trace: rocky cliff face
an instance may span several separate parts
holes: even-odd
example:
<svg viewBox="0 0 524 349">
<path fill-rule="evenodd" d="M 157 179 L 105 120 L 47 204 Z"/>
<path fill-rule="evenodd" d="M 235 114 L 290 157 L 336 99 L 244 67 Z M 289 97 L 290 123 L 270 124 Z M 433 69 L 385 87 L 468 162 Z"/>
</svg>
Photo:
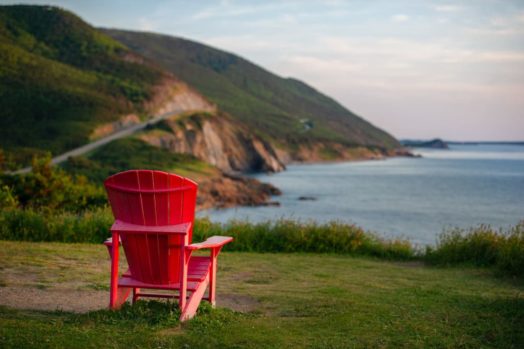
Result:
<svg viewBox="0 0 524 349">
<path fill-rule="evenodd" d="M 150 144 L 167 149 L 175 153 L 182 153 L 191 154 L 202 160 L 211 164 L 226 173 L 266 171 L 264 172 L 276 172 L 285 169 L 284 164 L 280 161 L 271 145 L 256 136 L 245 127 L 240 126 L 232 121 L 225 115 L 221 114 L 198 113 L 189 115 L 170 118 L 152 130 L 141 135 L 140 138 Z"/>
</svg>

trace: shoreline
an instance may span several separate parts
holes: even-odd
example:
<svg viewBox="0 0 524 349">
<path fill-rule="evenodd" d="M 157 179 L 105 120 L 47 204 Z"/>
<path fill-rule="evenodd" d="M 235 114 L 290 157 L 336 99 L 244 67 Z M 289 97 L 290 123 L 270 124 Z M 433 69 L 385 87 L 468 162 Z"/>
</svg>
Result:
<svg viewBox="0 0 524 349">
<path fill-rule="evenodd" d="M 286 167 L 281 171 L 273 172 L 265 171 L 249 173 L 230 174 L 222 173 L 221 177 L 207 181 L 202 182 L 203 191 L 199 191 L 199 195 L 203 198 L 197 206 L 197 212 L 213 209 L 219 210 L 240 207 L 255 207 L 280 206 L 279 202 L 271 199 L 282 195 L 281 189 L 271 184 L 259 180 L 250 176 L 265 174 L 272 175 L 286 171 Z M 397 155 L 371 156 L 367 156 L 355 158 L 347 158 L 323 160 L 293 160 L 285 163 L 285 166 L 292 165 L 336 164 L 347 162 L 382 161 L 392 158 L 402 157 L 413 158 L 418 158 L 422 157 L 405 150 Z"/>
</svg>

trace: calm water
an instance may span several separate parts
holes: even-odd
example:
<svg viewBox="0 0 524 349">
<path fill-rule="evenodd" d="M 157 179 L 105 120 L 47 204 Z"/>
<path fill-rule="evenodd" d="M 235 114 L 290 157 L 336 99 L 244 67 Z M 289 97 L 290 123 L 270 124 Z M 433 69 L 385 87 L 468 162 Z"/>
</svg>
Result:
<svg viewBox="0 0 524 349">
<path fill-rule="evenodd" d="M 281 203 L 281 207 L 245 207 L 201 212 L 200 216 L 208 216 L 214 221 L 224 222 L 233 219 L 247 219 L 253 222 L 284 217 L 305 220 L 327 221 L 332 220 L 351 222 L 386 236 L 401 236 L 420 244 L 433 244 L 438 233 L 449 226 L 468 227 L 483 223 L 498 227 L 513 225 L 524 218 L 524 146 L 496 145 L 457 145 L 448 150 L 414 150 L 424 158 L 396 158 L 387 160 L 315 165 L 292 165 L 284 172 L 272 175 L 257 175 L 256 178 L 273 184 L 282 190 L 283 195 L 273 198 Z M 314 197 L 316 201 L 299 201 L 300 196 Z"/>
</svg>

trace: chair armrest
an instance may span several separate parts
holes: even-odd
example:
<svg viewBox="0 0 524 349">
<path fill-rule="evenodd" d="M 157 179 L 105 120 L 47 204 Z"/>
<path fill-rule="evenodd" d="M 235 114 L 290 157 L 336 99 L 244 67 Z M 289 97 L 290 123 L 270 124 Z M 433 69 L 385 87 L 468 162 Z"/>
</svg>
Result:
<svg viewBox="0 0 524 349">
<path fill-rule="evenodd" d="M 116 220 L 111 228 L 111 232 L 139 233 L 172 234 L 186 234 L 190 231 L 192 223 L 185 223 L 173 225 L 153 226 L 138 225 L 126 223 Z"/>
<path fill-rule="evenodd" d="M 203 242 L 190 244 L 191 245 L 186 246 L 186 249 L 191 250 L 195 250 L 213 248 L 221 247 L 226 244 L 234 240 L 233 239 L 232 237 L 222 236 L 212 236 Z"/>
</svg>

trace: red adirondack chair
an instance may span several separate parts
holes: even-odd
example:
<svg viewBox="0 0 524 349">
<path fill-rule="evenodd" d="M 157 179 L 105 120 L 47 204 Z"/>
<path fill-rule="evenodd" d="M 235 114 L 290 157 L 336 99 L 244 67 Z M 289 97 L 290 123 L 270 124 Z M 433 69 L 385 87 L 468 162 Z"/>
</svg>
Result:
<svg viewBox="0 0 524 349">
<path fill-rule="evenodd" d="M 111 258 L 110 309 L 117 309 L 126 301 L 132 290 L 134 302 L 141 297 L 178 298 L 182 314 L 180 320 L 184 321 L 193 317 L 209 284 L 207 300 L 214 306 L 217 264 L 217 257 L 222 247 L 233 240 L 231 237 L 214 236 L 201 243 L 191 243 L 196 202 L 197 184 L 186 178 L 177 175 L 159 171 L 141 170 L 130 170 L 113 175 L 104 182 L 115 219 L 111 228 L 112 236 L 104 243 L 107 247 Z M 119 246 L 121 242 L 129 267 L 128 271 L 119 278 Z M 191 256 L 192 252 L 201 249 L 210 249 L 210 256 Z M 148 292 L 142 290 L 162 290 L 164 293 Z"/>
</svg>

